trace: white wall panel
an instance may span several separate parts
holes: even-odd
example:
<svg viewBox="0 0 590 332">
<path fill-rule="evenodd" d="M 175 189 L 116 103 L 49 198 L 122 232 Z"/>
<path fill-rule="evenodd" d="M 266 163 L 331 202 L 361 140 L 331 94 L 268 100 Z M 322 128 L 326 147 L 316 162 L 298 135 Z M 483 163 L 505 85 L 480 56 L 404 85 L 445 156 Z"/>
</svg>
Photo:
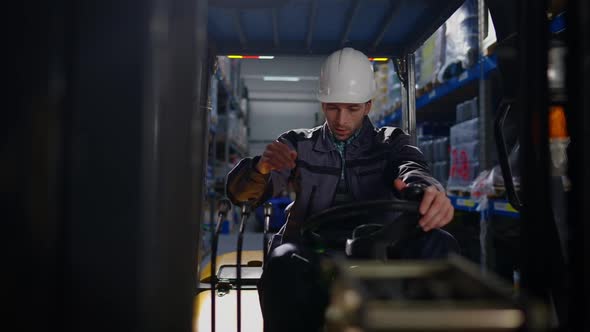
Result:
<svg viewBox="0 0 590 332">
<path fill-rule="evenodd" d="M 310 128 L 315 126 L 320 106 L 316 96 L 320 69 L 323 57 L 279 57 L 272 60 L 246 60 L 242 62 L 241 72 L 249 91 L 249 145 L 250 155 L 258 155 L 263 152 L 266 145 L 287 130 L 301 128 Z M 302 79 L 298 82 L 271 82 L 263 80 L 264 76 L 296 76 Z"/>
<path fill-rule="evenodd" d="M 250 101 L 250 142 L 255 143 L 261 141 L 271 141 L 287 130 L 301 128 L 310 128 L 315 125 L 316 115 L 320 110 L 320 104 L 316 102 L 302 101 L 304 102 L 292 101 Z"/>
</svg>

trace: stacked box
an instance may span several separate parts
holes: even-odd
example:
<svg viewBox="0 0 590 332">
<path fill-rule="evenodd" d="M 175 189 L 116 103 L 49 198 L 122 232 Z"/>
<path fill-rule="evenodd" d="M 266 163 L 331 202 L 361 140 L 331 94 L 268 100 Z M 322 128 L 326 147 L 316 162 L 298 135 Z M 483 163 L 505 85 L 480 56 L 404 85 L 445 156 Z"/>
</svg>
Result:
<svg viewBox="0 0 590 332">
<path fill-rule="evenodd" d="M 229 81 L 230 81 L 231 69 L 231 65 L 230 60 L 228 57 L 224 56 L 217 56 L 217 66 L 223 77 Z"/>
<path fill-rule="evenodd" d="M 448 161 L 449 159 L 449 138 L 447 137 L 441 137 L 436 139 L 435 139 L 433 143 L 433 159 L 436 161 Z"/>
<path fill-rule="evenodd" d="M 456 124 L 450 128 L 450 143 L 451 147 L 457 144 L 472 140 L 478 140 L 479 126 L 479 118 L 476 118 Z"/>
<path fill-rule="evenodd" d="M 475 118 L 452 126 L 450 130 L 450 164 L 448 186 L 452 188 L 462 189 L 466 189 L 476 177 L 479 171 L 479 118 Z"/>
<path fill-rule="evenodd" d="M 431 83 L 436 83 L 439 70 L 442 68 L 444 57 L 445 47 L 444 28 L 441 27 L 431 35 L 418 49 L 415 53 L 416 80 L 417 88 L 419 89 Z"/>
<path fill-rule="evenodd" d="M 246 150 L 248 145 L 248 132 L 247 127 L 243 118 L 238 116 L 236 112 L 231 112 L 228 114 L 223 114 L 218 116 L 217 134 L 229 140 L 236 144 L 242 149 Z"/>
<path fill-rule="evenodd" d="M 375 70 L 374 74 L 376 83 L 376 92 L 373 100 L 372 110 L 370 114 L 371 120 L 378 121 L 384 117 L 391 108 L 391 101 L 389 97 L 390 67 L 394 64 L 390 61 L 386 63 L 376 63 L 374 66 Z"/>
<path fill-rule="evenodd" d="M 230 59 L 230 69 L 229 76 L 228 76 L 231 87 L 232 93 L 235 99 L 235 100 L 239 100 L 241 96 L 240 73 L 240 66 L 241 62 L 237 59 Z"/>
<path fill-rule="evenodd" d="M 424 122 L 416 126 L 416 132 L 418 137 L 423 136 L 425 140 L 428 137 L 432 138 L 435 137 L 444 137 L 449 135 L 449 128 L 450 124 L 442 122 L 434 122 L 432 123 L 428 122 Z"/>
<path fill-rule="evenodd" d="M 401 107 L 401 83 L 397 74 L 395 70 L 395 67 L 391 61 L 388 64 L 388 73 L 389 99 L 391 106 L 392 111 Z"/>
<path fill-rule="evenodd" d="M 447 161 L 438 161 L 433 163 L 433 168 L 432 173 L 435 178 L 444 186 L 446 186 L 449 173 L 449 162 Z"/>
<path fill-rule="evenodd" d="M 457 104 L 456 109 L 456 121 L 457 123 L 473 119 L 478 117 L 479 113 L 478 96 L 468 100 L 461 103 Z"/>
<path fill-rule="evenodd" d="M 479 52 L 478 38 L 477 9 L 477 0 L 466 0 L 463 4 L 445 23 L 445 64 L 460 62 L 462 68 L 466 69 L 471 67 L 476 63 Z"/>
<path fill-rule="evenodd" d="M 249 106 L 248 99 L 243 97 L 243 98 L 240 99 L 240 107 L 243 113 L 245 118 L 248 118 Z"/>
<path fill-rule="evenodd" d="M 422 151 L 424 156 L 427 161 L 432 161 L 433 159 L 433 150 L 432 146 L 433 142 L 432 140 L 427 140 L 423 142 L 423 149 Z"/>
<path fill-rule="evenodd" d="M 418 139 L 418 147 L 423 154 L 432 175 L 436 179 L 445 187 L 449 173 L 449 138 L 445 136 L 441 137 L 435 136 L 420 136 Z"/>
</svg>

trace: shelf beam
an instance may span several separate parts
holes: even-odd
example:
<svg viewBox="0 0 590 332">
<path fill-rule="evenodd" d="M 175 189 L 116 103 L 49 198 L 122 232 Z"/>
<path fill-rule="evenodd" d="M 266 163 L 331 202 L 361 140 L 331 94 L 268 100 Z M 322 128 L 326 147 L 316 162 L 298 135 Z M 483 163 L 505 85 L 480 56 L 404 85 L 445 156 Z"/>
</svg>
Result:
<svg viewBox="0 0 590 332">
<path fill-rule="evenodd" d="M 378 47 L 382 40 L 389 27 L 394 20 L 394 18 L 398 16 L 400 9 L 402 6 L 397 2 L 391 2 L 391 7 L 390 11 L 388 15 L 384 21 L 379 32 L 374 40 L 372 44 L 372 49 L 376 49 Z"/>
<path fill-rule="evenodd" d="M 241 21 L 240 16 L 241 18 L 241 14 L 240 10 L 236 9 L 232 11 L 233 15 L 234 26 L 239 38 L 240 44 L 242 49 L 245 49 L 247 44 L 247 40 Z"/>
<path fill-rule="evenodd" d="M 425 94 L 416 100 L 416 109 L 418 110 L 432 103 L 434 103 L 457 90 L 463 88 L 479 79 L 480 75 L 481 75 L 479 66 L 474 66 L 456 77 L 450 79 L 427 94 Z M 481 64 L 483 67 L 483 74 L 486 78 L 492 71 L 496 69 L 496 56 L 492 56 L 488 57 L 482 57 Z M 377 124 L 380 126 L 385 126 L 393 123 L 398 120 L 401 114 L 401 109 L 398 109 Z"/>
<path fill-rule="evenodd" d="M 350 33 L 352 27 L 352 23 L 360 6 L 360 0 L 355 0 L 349 13 L 348 13 L 345 30 L 343 32 L 342 37 L 341 35 L 340 47 L 344 47 L 344 46 L 348 40 L 348 36 Z"/>
<path fill-rule="evenodd" d="M 306 47 L 308 50 L 311 48 L 311 44 L 313 39 L 313 31 L 316 19 L 317 9 L 317 0 L 312 0 L 311 4 L 310 5 L 310 9 L 308 25 L 306 41 Z"/>
</svg>

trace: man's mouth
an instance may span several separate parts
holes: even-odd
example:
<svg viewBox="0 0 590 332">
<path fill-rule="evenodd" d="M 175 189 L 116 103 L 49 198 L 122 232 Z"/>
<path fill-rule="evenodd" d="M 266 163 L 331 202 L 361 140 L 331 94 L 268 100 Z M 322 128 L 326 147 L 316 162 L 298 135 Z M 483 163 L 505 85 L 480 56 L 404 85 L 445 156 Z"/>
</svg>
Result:
<svg viewBox="0 0 590 332">
<path fill-rule="evenodd" d="M 336 128 L 335 130 L 337 134 L 346 134 L 349 132 L 347 131 L 349 130 L 345 129 Z"/>
</svg>

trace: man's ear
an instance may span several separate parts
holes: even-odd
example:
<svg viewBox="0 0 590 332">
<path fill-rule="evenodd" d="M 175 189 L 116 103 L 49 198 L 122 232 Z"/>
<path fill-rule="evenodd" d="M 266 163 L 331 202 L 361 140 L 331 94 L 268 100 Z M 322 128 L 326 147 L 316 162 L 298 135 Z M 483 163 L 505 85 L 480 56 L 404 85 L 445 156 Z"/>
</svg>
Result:
<svg viewBox="0 0 590 332">
<path fill-rule="evenodd" d="M 372 101 L 371 100 L 365 103 L 365 109 L 364 114 L 365 116 L 368 115 L 371 109 L 372 105 Z"/>
<path fill-rule="evenodd" d="M 323 114 L 324 112 L 324 116 L 326 111 L 326 106 L 327 104 L 322 102 L 321 104 L 320 102 L 320 107 Z"/>
</svg>

